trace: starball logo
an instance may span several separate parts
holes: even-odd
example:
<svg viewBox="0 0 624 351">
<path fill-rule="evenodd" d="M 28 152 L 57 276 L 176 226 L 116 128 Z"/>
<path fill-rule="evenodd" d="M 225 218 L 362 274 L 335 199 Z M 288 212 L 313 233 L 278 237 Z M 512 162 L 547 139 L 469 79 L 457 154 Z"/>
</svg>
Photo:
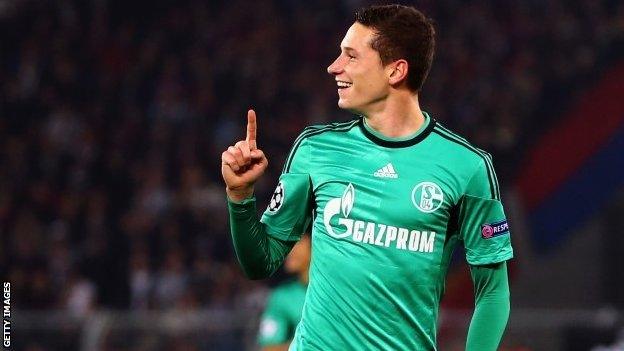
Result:
<svg viewBox="0 0 624 351">
<path fill-rule="evenodd" d="M 417 230 L 413 230 L 396 226 L 357 219 L 349 218 L 356 204 L 356 191 L 354 186 L 349 182 L 340 198 L 333 198 L 328 201 L 323 211 L 323 221 L 327 234 L 332 237 L 338 239 L 342 239 L 349 238 L 353 241 L 382 247 L 419 252 L 433 253 L 434 248 L 436 233 L 431 231 Z M 332 224 L 332 220 L 339 215 L 337 228 Z"/>
</svg>

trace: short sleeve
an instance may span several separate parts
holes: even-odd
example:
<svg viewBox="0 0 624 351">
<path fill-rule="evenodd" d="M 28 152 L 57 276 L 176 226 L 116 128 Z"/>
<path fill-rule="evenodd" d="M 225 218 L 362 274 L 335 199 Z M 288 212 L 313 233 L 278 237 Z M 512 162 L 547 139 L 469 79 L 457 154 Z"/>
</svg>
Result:
<svg viewBox="0 0 624 351">
<path fill-rule="evenodd" d="M 268 205 L 260 221 L 265 224 L 267 233 L 272 236 L 285 241 L 298 241 L 312 220 L 312 192 L 311 179 L 309 171 L 311 162 L 310 157 L 309 146 L 306 142 L 298 139 L 286 161 L 285 167 Z"/>
<path fill-rule="evenodd" d="M 513 252 L 511 244 L 509 227 L 501 200 L 496 175 L 489 156 L 484 156 L 468 183 L 467 187 L 459 206 L 459 224 L 460 236 L 463 242 L 468 263 L 472 265 L 485 265 L 505 261 L 513 257 Z"/>
<path fill-rule="evenodd" d="M 274 292 L 269 300 L 266 308 L 261 318 L 257 339 L 260 346 L 276 345 L 290 342 L 289 327 L 289 323 L 288 316 L 282 308 L 278 298 Z"/>
</svg>

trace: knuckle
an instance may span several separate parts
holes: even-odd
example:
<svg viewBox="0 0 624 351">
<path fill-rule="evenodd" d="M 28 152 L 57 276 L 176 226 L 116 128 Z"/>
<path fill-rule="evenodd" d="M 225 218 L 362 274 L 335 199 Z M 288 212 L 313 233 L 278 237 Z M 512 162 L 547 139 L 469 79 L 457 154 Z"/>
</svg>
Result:
<svg viewBox="0 0 624 351">
<path fill-rule="evenodd" d="M 233 146 L 231 151 L 230 151 L 233 155 L 234 157 L 238 157 L 241 153 L 240 149 L 234 147 Z"/>
</svg>

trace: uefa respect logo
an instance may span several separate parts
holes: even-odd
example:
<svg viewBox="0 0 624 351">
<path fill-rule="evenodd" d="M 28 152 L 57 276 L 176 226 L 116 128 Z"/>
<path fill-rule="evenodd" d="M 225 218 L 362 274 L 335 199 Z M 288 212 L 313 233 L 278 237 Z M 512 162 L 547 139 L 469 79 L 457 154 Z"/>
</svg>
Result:
<svg viewBox="0 0 624 351">
<path fill-rule="evenodd" d="M 509 226 L 507 220 L 504 220 L 493 223 L 489 223 L 481 225 L 481 234 L 483 239 L 489 239 L 501 235 L 509 233 Z"/>
</svg>

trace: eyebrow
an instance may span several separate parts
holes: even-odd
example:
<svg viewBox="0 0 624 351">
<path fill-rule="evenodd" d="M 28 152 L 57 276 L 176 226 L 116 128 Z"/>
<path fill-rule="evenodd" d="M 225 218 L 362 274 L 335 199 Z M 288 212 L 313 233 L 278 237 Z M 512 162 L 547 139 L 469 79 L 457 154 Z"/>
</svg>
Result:
<svg viewBox="0 0 624 351">
<path fill-rule="evenodd" d="M 355 53 L 358 53 L 358 51 L 350 47 L 340 47 L 345 51 L 351 51 Z"/>
</svg>

